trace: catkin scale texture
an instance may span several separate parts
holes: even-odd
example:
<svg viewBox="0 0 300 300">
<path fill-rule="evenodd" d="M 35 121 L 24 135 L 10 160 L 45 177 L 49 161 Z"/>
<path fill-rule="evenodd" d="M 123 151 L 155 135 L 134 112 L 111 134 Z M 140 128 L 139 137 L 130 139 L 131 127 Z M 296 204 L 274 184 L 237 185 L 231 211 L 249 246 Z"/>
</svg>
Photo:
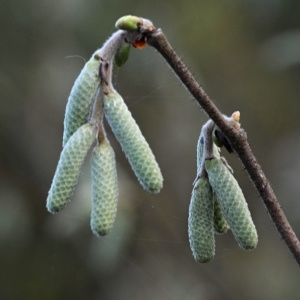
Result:
<svg viewBox="0 0 300 300">
<path fill-rule="evenodd" d="M 189 208 L 188 228 L 188 232 L 190 245 L 194 258 L 198 261 L 203 263 L 212 260 L 215 254 L 214 224 L 213 223 L 213 202 L 212 200 L 213 196 L 211 187 L 207 178 L 201 178 L 196 181 L 193 191 Z"/>
<path fill-rule="evenodd" d="M 101 236 L 107 235 L 113 226 L 116 217 L 117 209 L 118 194 L 117 177 L 115 157 L 114 152 L 107 139 L 102 142 L 93 149 L 92 164 L 92 198 L 91 221 L 91 228 L 94 234 Z"/>
<path fill-rule="evenodd" d="M 47 207 L 48 211 L 53 213 L 58 212 L 63 209 L 70 199 L 77 183 L 82 165 L 88 152 L 96 138 L 91 125 L 89 124 L 85 124 L 76 131 L 68 141 L 62 151 L 58 164 L 47 199 Z"/>
<path fill-rule="evenodd" d="M 214 227 L 215 233 L 219 234 L 223 234 L 227 232 L 229 228 L 229 226 L 224 217 L 219 203 L 217 199 L 215 194 L 213 195 L 214 211 Z"/>
<path fill-rule="evenodd" d="M 87 62 L 77 78 L 71 90 L 67 103 L 64 121 L 63 146 L 65 146 L 68 140 L 77 129 L 88 121 L 90 106 L 96 93 L 98 87 L 100 83 L 100 79 L 98 75 L 99 71 L 100 63 L 99 59 L 95 58 L 94 54 L 88 62 Z"/>
<path fill-rule="evenodd" d="M 163 178 L 160 169 L 152 152 L 148 144 L 122 98 L 117 92 L 108 93 L 104 98 L 104 109 L 105 115 L 115 135 L 128 159 L 135 174 L 143 188 L 150 192 L 157 193 L 159 192 L 163 185 Z"/>
<path fill-rule="evenodd" d="M 219 158 L 205 161 L 205 166 L 209 177 L 209 181 L 214 193 L 215 193 L 220 205 L 222 212 L 240 247 L 247 249 L 252 249 L 256 247 L 258 240 L 256 229 L 253 223 L 249 209 L 241 189 L 236 180 L 228 169 Z"/>
</svg>

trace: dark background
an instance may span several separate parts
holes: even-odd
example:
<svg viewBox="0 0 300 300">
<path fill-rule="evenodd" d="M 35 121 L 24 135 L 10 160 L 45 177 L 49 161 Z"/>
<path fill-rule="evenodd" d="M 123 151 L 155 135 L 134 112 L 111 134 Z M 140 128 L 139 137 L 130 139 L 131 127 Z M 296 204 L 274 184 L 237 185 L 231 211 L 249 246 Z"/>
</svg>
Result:
<svg viewBox="0 0 300 300">
<path fill-rule="evenodd" d="M 116 151 L 120 192 L 117 220 L 112 232 L 105 238 L 100 239 L 92 235 L 89 225 L 91 191 L 89 158 L 84 166 L 76 192 L 70 204 L 60 214 L 52 215 L 46 211 L 45 202 L 61 149 L 64 113 L 68 94 L 86 59 L 114 32 L 115 21 L 122 15 L 133 14 L 151 19 L 155 25 L 162 28 L 172 44 L 222 112 L 229 115 L 236 110 L 241 111 L 241 121 L 254 152 L 266 173 L 295 232 L 300 236 L 300 158 L 300 117 L 300 4 L 299 0 L 185 1 L 173 0 L 157 1 L 27 0 L 2 0 L 0 4 L 0 256 L 0 299 L 245 299 L 300 299 L 299 267 L 273 225 L 264 206 L 235 156 L 225 153 L 246 196 L 259 236 L 258 248 L 250 252 L 239 249 L 231 234 L 216 237 L 216 258 L 208 264 L 195 263 L 189 248 L 187 233 L 187 217 L 192 185 L 196 172 L 196 144 L 201 127 L 207 118 L 156 51 L 150 47 L 143 50 L 133 50 L 126 65 L 114 73 L 115 86 L 123 96 L 154 152 L 164 175 L 164 188 L 159 195 L 151 195 L 141 188 L 108 127 L 109 137 Z"/>
</svg>

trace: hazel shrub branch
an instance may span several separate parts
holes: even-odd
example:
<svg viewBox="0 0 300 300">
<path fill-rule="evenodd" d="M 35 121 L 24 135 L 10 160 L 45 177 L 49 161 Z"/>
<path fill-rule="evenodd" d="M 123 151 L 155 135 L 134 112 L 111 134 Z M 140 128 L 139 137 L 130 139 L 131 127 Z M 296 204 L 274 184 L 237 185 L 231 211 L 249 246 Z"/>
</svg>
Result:
<svg viewBox="0 0 300 300">
<path fill-rule="evenodd" d="M 246 133 L 242 128 L 238 129 L 233 127 L 224 117 L 204 90 L 171 46 L 161 29 L 157 28 L 146 33 L 148 44 L 156 49 L 165 59 L 168 64 L 186 88 L 191 94 L 207 115 L 211 118 L 221 131 L 238 157 L 241 161 L 269 213 L 271 218 L 282 238 L 285 242 L 298 264 L 300 265 L 300 242 L 281 207 L 281 206 L 269 182 L 257 160 L 248 142 Z"/>
<path fill-rule="evenodd" d="M 163 185 L 163 178 L 155 157 L 122 97 L 115 89 L 111 80 L 114 65 L 120 67 L 127 61 L 131 48 L 143 48 L 148 44 L 156 49 L 165 59 L 168 64 L 210 119 L 202 128 L 197 145 L 197 176 L 193 186 L 188 219 L 188 228 L 191 251 L 198 262 L 209 262 L 215 255 L 215 233 L 222 234 L 230 229 L 241 248 L 248 249 L 255 248 L 258 240 L 256 230 L 243 194 L 226 161 L 220 155 L 220 147 L 224 146 L 229 152 L 233 152 L 239 157 L 255 186 L 280 234 L 299 264 L 300 264 L 300 243 L 288 221 L 264 173 L 253 154 L 248 142 L 246 132 L 240 127 L 238 111 L 230 117 L 224 117 L 173 49 L 161 29 L 156 28 L 150 20 L 131 15 L 120 18 L 116 23 L 117 31 L 96 51 L 85 65 L 72 87 L 66 108 L 64 123 L 63 148 L 47 199 L 47 209 L 53 213 L 60 211 L 70 201 L 79 178 L 80 170 L 89 150 L 93 148 L 91 161 L 92 177 L 91 229 L 97 236 L 107 235 L 112 228 L 116 216 L 118 196 L 118 189 L 115 156 L 107 137 L 103 123 L 105 117 L 122 148 L 138 180 L 145 190 L 155 193 L 159 192 Z"/>
</svg>

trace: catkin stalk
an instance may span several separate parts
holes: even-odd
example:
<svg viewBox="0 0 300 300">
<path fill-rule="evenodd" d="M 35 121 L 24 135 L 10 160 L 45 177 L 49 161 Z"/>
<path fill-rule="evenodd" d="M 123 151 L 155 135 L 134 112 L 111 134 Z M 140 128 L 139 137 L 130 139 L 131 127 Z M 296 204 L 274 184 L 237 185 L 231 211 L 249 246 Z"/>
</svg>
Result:
<svg viewBox="0 0 300 300">
<path fill-rule="evenodd" d="M 114 152 L 108 140 L 105 140 L 95 147 L 93 151 L 92 162 L 92 198 L 91 221 L 91 228 L 94 234 L 101 236 L 108 234 L 114 223 L 117 211 L 118 191 L 117 180 L 116 165 Z"/>
<path fill-rule="evenodd" d="M 47 199 L 47 208 L 49 212 L 54 213 L 61 211 L 69 201 L 72 195 L 78 180 L 81 168 L 88 151 L 91 147 L 96 138 L 91 124 L 85 124 L 76 131 L 68 141 L 62 151 L 58 164 Z"/>
<path fill-rule="evenodd" d="M 215 252 L 214 226 L 213 223 L 213 195 L 212 190 L 209 183 L 208 178 L 199 178 L 195 184 L 194 187 L 189 208 L 188 231 L 190 245 L 194 258 L 198 261 L 202 263 L 208 262 L 214 258 Z"/>
<path fill-rule="evenodd" d="M 197 175 L 199 176 L 203 175 L 203 172 L 206 173 L 204 163 L 205 165 L 205 154 L 206 156 L 205 149 L 205 143 L 207 143 L 207 141 L 205 141 L 205 137 L 206 135 L 204 131 L 203 133 L 203 127 L 200 135 L 198 139 L 197 146 Z M 212 152 L 215 158 L 220 158 L 220 149 L 214 142 L 212 145 Z"/>
<path fill-rule="evenodd" d="M 256 229 L 251 217 L 249 209 L 241 189 L 232 174 L 219 158 L 218 159 L 206 160 L 205 165 L 208 175 L 210 184 L 219 202 L 223 215 L 231 229 L 235 238 L 240 246 L 245 249 L 252 249 L 256 247 L 258 240 Z"/>
<path fill-rule="evenodd" d="M 202 173 L 204 157 L 204 136 L 201 131 L 201 133 L 198 140 L 197 145 L 197 176 L 200 176 L 201 172 Z"/>
<path fill-rule="evenodd" d="M 163 185 L 163 178 L 160 169 L 152 152 L 148 144 L 122 98 L 117 92 L 112 92 L 104 96 L 104 109 L 105 115 L 115 135 L 128 159 L 135 174 L 143 188 L 150 192 L 157 193 L 159 192 Z"/>
</svg>

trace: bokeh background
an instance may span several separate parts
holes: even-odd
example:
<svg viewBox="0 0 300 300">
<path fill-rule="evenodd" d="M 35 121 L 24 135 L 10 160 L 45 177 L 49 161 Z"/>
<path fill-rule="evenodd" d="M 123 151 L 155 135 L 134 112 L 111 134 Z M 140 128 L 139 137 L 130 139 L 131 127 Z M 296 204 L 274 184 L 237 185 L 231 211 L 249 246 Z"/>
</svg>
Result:
<svg viewBox="0 0 300 300">
<path fill-rule="evenodd" d="M 89 225 L 91 193 L 90 170 L 90 156 L 86 161 L 72 202 L 60 214 L 52 215 L 46 211 L 45 202 L 61 149 L 64 113 L 68 94 L 84 63 L 115 29 L 114 23 L 121 15 L 134 14 L 151 19 L 157 27 L 161 27 L 178 53 L 187 64 L 223 113 L 230 115 L 235 110 L 240 110 L 242 124 L 247 133 L 254 152 L 268 177 L 295 232 L 300 236 L 300 157 L 300 100 L 300 2 L 296 0 L 243 0 L 213 1 L 193 0 L 189 1 L 169 0 L 162 1 L 64 0 L 0 0 L 0 270 L 0 299 L 7 299 L 224 299 L 287 299 L 291 300 L 300 298 L 299 267 L 273 225 L 262 202 L 236 157 L 223 151 L 232 166 L 248 201 L 260 237 L 257 249 L 249 252 L 240 249 L 230 233 L 223 236 L 217 236 L 216 258 L 208 264 L 200 264 L 194 261 L 189 246 L 187 232 L 187 220 L 192 184 L 196 174 L 196 145 L 201 126 L 208 119 L 156 51 L 149 47 L 143 50 L 133 50 L 126 65 L 114 73 L 114 85 L 123 96 L 154 152 L 164 175 L 164 188 L 159 195 L 151 195 L 144 191 L 135 178 L 124 155 L 107 126 L 109 138 L 116 152 L 120 193 L 117 220 L 112 232 L 106 237 L 100 239 L 92 235 Z"/>
</svg>

